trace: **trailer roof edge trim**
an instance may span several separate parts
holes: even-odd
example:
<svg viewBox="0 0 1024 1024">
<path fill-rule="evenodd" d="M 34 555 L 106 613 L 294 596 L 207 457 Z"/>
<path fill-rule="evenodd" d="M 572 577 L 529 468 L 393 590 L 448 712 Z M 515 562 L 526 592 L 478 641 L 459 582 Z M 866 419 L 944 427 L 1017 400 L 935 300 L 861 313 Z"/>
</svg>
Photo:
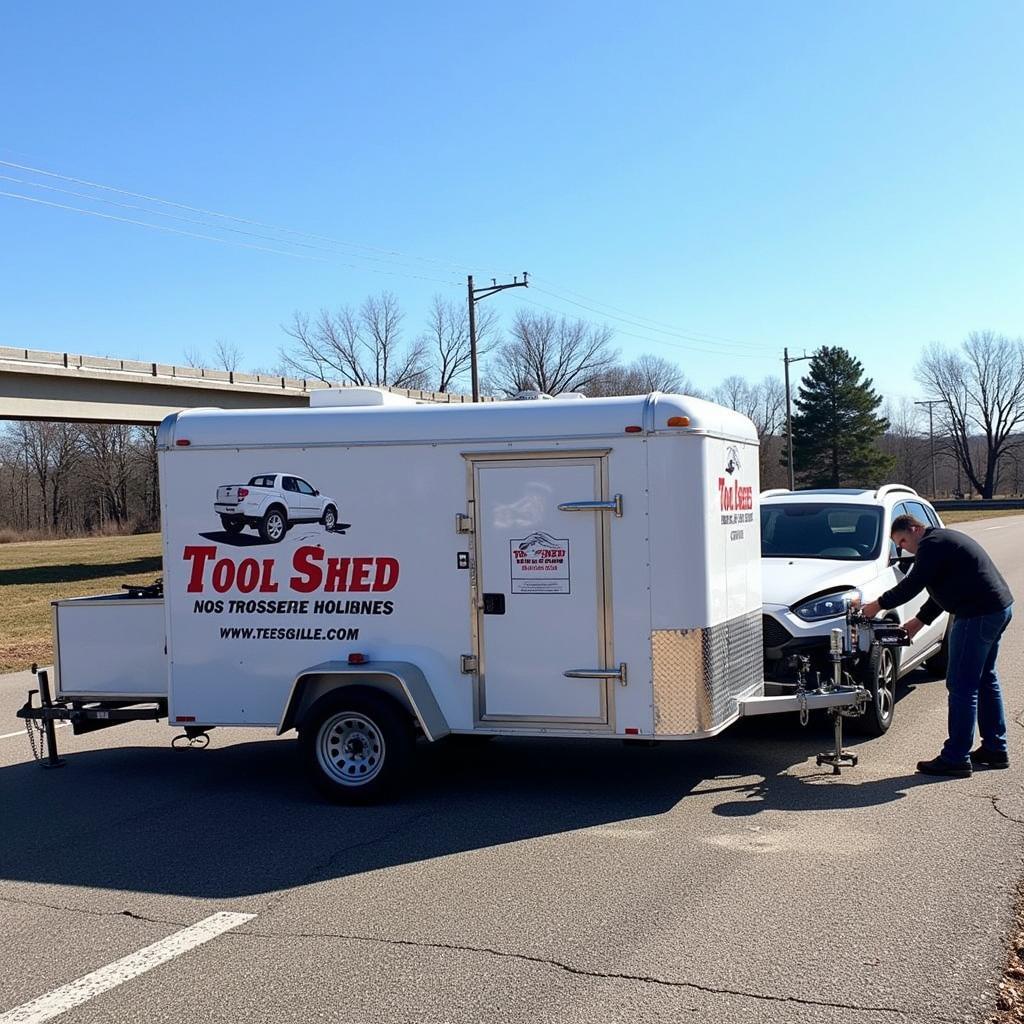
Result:
<svg viewBox="0 0 1024 1024">
<path fill-rule="evenodd" d="M 158 431 L 157 445 L 161 450 L 190 451 L 203 448 L 348 444 L 535 440 L 544 438 L 625 436 L 626 426 L 642 425 L 644 433 L 699 434 L 724 437 L 756 444 L 759 440 L 753 423 L 740 413 L 695 397 L 655 393 L 649 395 L 590 399 L 557 399 L 541 402 L 508 401 L 481 404 L 437 405 L 426 404 L 282 409 L 227 410 L 206 408 L 183 411 L 165 418 Z M 686 416 L 691 424 L 686 428 L 667 427 L 669 417 Z M 188 447 L 177 447 L 177 440 L 189 440 Z"/>
</svg>

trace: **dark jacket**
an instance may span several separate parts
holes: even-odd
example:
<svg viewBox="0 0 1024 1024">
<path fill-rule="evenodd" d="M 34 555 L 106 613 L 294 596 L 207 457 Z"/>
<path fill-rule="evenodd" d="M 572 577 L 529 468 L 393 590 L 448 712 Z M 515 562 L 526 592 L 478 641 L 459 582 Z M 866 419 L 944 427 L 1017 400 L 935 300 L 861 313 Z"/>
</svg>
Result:
<svg viewBox="0 0 1024 1024">
<path fill-rule="evenodd" d="M 1011 605 L 1013 597 L 1005 581 L 986 552 L 976 541 L 964 534 L 945 528 L 928 528 L 920 540 L 912 569 L 905 578 L 879 598 L 882 608 L 892 608 L 904 604 L 927 588 L 929 598 L 915 617 L 927 624 L 932 623 L 942 610 L 959 617 L 969 617 L 997 612 Z"/>
</svg>

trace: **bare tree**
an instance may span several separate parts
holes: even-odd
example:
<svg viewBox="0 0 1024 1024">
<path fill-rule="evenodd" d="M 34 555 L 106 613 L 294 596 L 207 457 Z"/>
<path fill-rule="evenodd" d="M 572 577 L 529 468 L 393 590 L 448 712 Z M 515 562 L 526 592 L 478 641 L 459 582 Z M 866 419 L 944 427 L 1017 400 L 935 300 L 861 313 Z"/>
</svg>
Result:
<svg viewBox="0 0 1024 1024">
<path fill-rule="evenodd" d="M 296 344 L 280 352 L 284 367 L 302 376 L 357 385 L 382 385 L 410 388 L 426 387 L 428 375 L 426 351 L 422 340 L 406 346 L 401 340 L 401 323 L 404 316 L 394 295 L 385 291 L 379 296 L 367 298 L 358 311 L 344 306 L 336 315 L 323 308 L 314 322 L 308 315 L 296 312 L 291 323 L 281 328 Z"/>
<path fill-rule="evenodd" d="M 644 353 L 630 364 L 616 364 L 610 367 L 587 388 L 587 394 L 593 397 L 620 395 L 644 395 L 655 391 L 699 396 L 694 385 L 677 365 L 664 358 Z"/>
<path fill-rule="evenodd" d="M 944 402 L 944 431 L 949 436 L 958 461 L 972 487 L 984 498 L 991 498 L 997 488 L 1001 461 L 1019 442 L 1019 432 L 1024 421 L 1024 342 L 987 331 L 971 333 L 964 341 L 960 353 L 933 344 L 917 367 L 917 377 L 927 390 Z M 980 454 L 975 450 L 974 439 L 982 441 Z"/>
<path fill-rule="evenodd" d="M 510 332 L 511 337 L 498 347 L 488 373 L 488 389 L 510 396 L 522 391 L 536 389 L 552 395 L 575 390 L 588 391 L 616 362 L 617 352 L 610 348 L 613 333 L 609 327 L 547 314 L 538 314 L 521 309 L 516 313 Z"/>
<path fill-rule="evenodd" d="M 753 421 L 760 440 L 778 434 L 782 431 L 785 400 L 784 386 L 779 379 L 771 376 L 756 384 L 751 384 L 742 376 L 732 375 L 724 379 L 712 394 L 713 400 L 743 414 Z"/>
<path fill-rule="evenodd" d="M 194 346 L 188 346 L 183 351 L 183 357 L 185 365 L 194 368 L 200 368 L 204 366 L 206 362 L 206 358 L 201 350 Z"/>
<path fill-rule="evenodd" d="M 83 446 L 91 457 L 89 461 L 89 472 L 95 484 L 100 490 L 104 500 L 101 515 L 111 518 L 117 525 L 125 525 L 129 516 L 129 485 L 136 460 L 133 445 L 135 428 L 123 425 L 100 423 L 90 423 L 82 427 Z"/>
<path fill-rule="evenodd" d="M 882 408 L 882 414 L 889 424 L 888 429 L 879 442 L 883 451 L 893 459 L 892 481 L 902 483 L 923 490 L 928 463 L 928 451 L 923 445 L 920 425 L 920 409 L 910 400 L 906 398 L 897 399 L 888 398 Z"/>
<path fill-rule="evenodd" d="M 424 351 L 429 351 L 438 392 L 448 392 L 454 383 L 470 371 L 471 363 L 468 310 L 465 304 L 444 300 L 442 296 L 435 295 L 428 316 L 427 326 L 421 338 Z M 476 319 L 477 347 L 478 357 L 484 357 L 495 348 L 499 340 L 497 311 L 491 306 L 477 306 Z"/>
<path fill-rule="evenodd" d="M 215 342 L 214 351 L 214 358 L 215 368 L 230 372 L 235 372 L 239 370 L 242 359 L 242 352 L 236 345 L 223 339 L 219 339 Z"/>
</svg>

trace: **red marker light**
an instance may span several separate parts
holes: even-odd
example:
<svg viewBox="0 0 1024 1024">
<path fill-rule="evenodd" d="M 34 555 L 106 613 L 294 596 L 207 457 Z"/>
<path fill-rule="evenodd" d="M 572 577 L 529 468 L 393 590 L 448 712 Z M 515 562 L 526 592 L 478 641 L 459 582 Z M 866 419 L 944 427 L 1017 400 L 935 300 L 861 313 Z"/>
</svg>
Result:
<svg viewBox="0 0 1024 1024">
<path fill-rule="evenodd" d="M 347 660 L 349 664 L 356 665 L 363 664 L 368 661 L 367 657 L 362 653 L 354 652 L 349 654 Z"/>
<path fill-rule="evenodd" d="M 177 439 L 175 444 L 182 447 L 189 446 L 191 442 L 187 439 Z"/>
<path fill-rule="evenodd" d="M 196 722 L 196 717 L 192 715 L 186 716 L 181 715 L 176 716 L 175 721 L 183 723 L 186 722 Z"/>
<path fill-rule="evenodd" d="M 642 426 L 636 425 L 630 425 L 625 427 L 625 433 L 637 433 L 642 432 L 643 429 Z"/>
<path fill-rule="evenodd" d="M 635 727 L 625 727 L 624 731 L 626 735 L 639 735 L 639 729 Z"/>
</svg>

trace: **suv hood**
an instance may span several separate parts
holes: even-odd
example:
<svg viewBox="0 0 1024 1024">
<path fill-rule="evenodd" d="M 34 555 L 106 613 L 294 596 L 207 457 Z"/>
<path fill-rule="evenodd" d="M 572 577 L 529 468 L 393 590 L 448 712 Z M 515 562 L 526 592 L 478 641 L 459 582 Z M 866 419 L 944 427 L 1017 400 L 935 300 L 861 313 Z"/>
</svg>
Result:
<svg viewBox="0 0 1024 1024">
<path fill-rule="evenodd" d="M 879 576 L 876 561 L 864 562 L 855 562 L 821 559 L 780 557 L 782 558 L 762 558 L 762 586 L 764 604 L 791 606 L 799 603 L 811 595 L 833 590 L 839 591 L 864 585 Z"/>
</svg>

